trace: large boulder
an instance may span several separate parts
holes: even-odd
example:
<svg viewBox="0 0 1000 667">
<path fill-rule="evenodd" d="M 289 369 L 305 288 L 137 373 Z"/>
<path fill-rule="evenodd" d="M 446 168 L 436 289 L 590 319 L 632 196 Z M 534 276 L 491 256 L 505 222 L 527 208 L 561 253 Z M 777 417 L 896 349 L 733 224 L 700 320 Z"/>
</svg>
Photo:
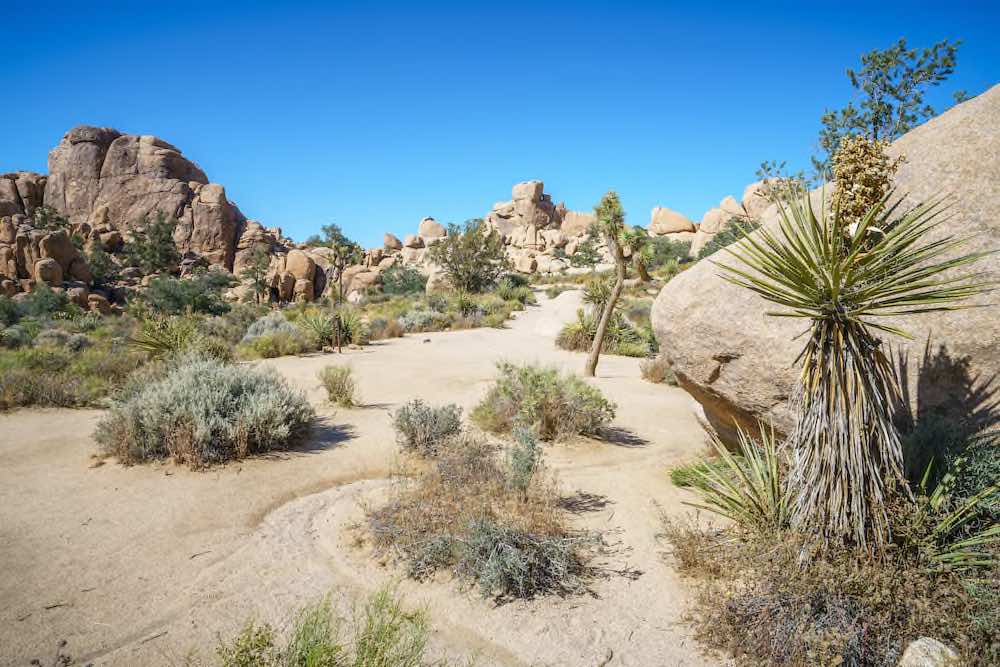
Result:
<svg viewBox="0 0 1000 667">
<path fill-rule="evenodd" d="M 31 172 L 15 172 L 0 175 L 0 217 L 19 214 L 32 215 L 35 209 L 43 205 L 46 176 Z"/>
<path fill-rule="evenodd" d="M 315 273 L 316 263 L 306 252 L 298 249 L 293 249 L 287 255 L 284 268 L 298 280 L 303 280 L 312 281 Z"/>
<path fill-rule="evenodd" d="M 445 227 L 439 223 L 432 217 L 426 217 L 421 220 L 418 229 L 418 236 L 426 242 L 430 239 L 436 239 L 441 238 L 447 235 L 447 231 Z"/>
<path fill-rule="evenodd" d="M 71 129 L 49 155 L 49 175 L 45 182 L 44 201 L 74 223 L 93 221 L 123 230 L 135 225 L 145 216 L 154 216 L 161 212 L 178 220 L 175 237 L 181 252 L 194 251 L 213 263 L 232 269 L 236 247 L 245 219 L 234 204 L 227 200 L 223 186 L 209 183 L 205 173 L 172 145 L 156 137 L 124 134 L 112 129 L 82 126 Z"/>
<path fill-rule="evenodd" d="M 586 234 L 591 225 L 596 224 L 596 218 L 593 213 L 589 213 L 574 211 L 567 211 L 564 215 L 561 226 L 561 230 L 568 236 L 581 236 Z"/>
<path fill-rule="evenodd" d="M 695 227 L 692 221 L 682 214 L 665 207 L 659 207 L 652 208 L 651 219 L 648 231 L 651 235 L 663 235 L 681 232 L 695 232 Z"/>
<path fill-rule="evenodd" d="M 395 252 L 402 249 L 403 245 L 399 238 L 392 233 L 386 232 L 383 239 L 383 246 L 386 251 Z"/>
<path fill-rule="evenodd" d="M 55 259 L 49 258 L 44 258 L 35 262 L 34 267 L 34 277 L 36 281 L 43 282 L 51 286 L 59 286 L 63 281 L 63 271 L 60 265 Z"/>
<path fill-rule="evenodd" d="M 804 344 L 801 335 L 809 322 L 796 318 L 769 317 L 764 312 L 777 309 L 753 293 L 723 280 L 716 265 L 702 261 L 667 283 L 653 305 L 652 319 L 657 338 L 682 387 L 702 404 L 706 417 L 724 436 L 731 435 L 734 422 L 753 428 L 758 418 L 772 423 L 780 431 L 787 432 L 794 422 L 787 400 L 799 376 L 795 361 Z M 907 156 L 895 180 L 898 193 L 905 193 L 907 205 L 948 194 L 952 202 L 951 215 L 928 241 L 950 234 L 970 238 L 964 252 L 997 250 L 1000 243 L 1000 85 L 956 107 L 906 134 L 892 145 L 891 154 Z M 1000 319 L 994 306 L 948 312 L 898 317 L 892 322 L 915 337 L 911 341 L 889 336 L 894 358 L 899 360 L 911 401 L 919 405 L 919 412 L 959 410 L 954 415 L 967 415 L 985 406 L 960 405 L 981 391 L 1000 373 Z M 974 267 L 988 281 L 1000 281 L 1000 255 L 992 253 Z M 774 228 L 777 216 L 773 206 L 763 215 L 764 224 Z M 996 299 L 984 294 L 969 305 L 988 305 Z"/>
</svg>

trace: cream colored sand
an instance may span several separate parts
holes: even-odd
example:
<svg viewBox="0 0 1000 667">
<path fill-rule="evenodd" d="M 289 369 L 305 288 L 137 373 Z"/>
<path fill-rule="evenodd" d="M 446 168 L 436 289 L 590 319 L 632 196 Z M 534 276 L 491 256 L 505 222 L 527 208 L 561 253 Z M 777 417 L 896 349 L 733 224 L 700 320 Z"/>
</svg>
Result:
<svg viewBox="0 0 1000 667">
<path fill-rule="evenodd" d="M 669 485 L 667 467 L 702 452 L 704 439 L 686 393 L 640 380 L 637 359 L 603 357 L 595 384 L 618 404 L 618 443 L 587 441 L 549 446 L 545 456 L 568 494 L 594 494 L 598 507 L 577 517 L 578 526 L 606 530 L 618 547 L 607 569 L 634 572 L 633 578 L 614 573 L 593 583 L 594 594 L 497 605 L 450 581 L 418 583 L 402 579 L 400 570 L 379 565 L 356 539 L 364 505 L 384 497 L 397 456 L 388 411 L 415 396 L 436 403 L 456 401 L 469 410 L 487 388 L 498 359 L 543 362 L 580 372 L 584 356 L 556 350 L 553 341 L 560 324 L 574 317 L 580 295 L 571 291 L 520 314 L 509 329 L 416 335 L 344 354 L 281 359 L 268 362 L 308 393 L 323 419 L 306 449 L 196 473 L 169 464 L 126 468 L 112 462 L 94 467 L 92 434 L 98 411 L 24 410 L 0 418 L 0 664 L 15 665 L 50 656 L 61 639 L 74 659 L 99 665 L 180 665 L 190 654 L 211 660 L 218 635 L 229 637 L 249 616 L 282 625 L 293 610 L 327 593 L 342 613 L 385 582 L 396 581 L 410 603 L 428 608 L 435 626 L 434 651 L 476 657 L 478 665 L 711 665 L 718 661 L 702 657 L 682 621 L 686 590 L 662 557 L 657 507 L 672 515 L 686 512 L 682 492 Z M 336 411 L 325 404 L 314 375 L 325 364 L 347 362 L 359 378 L 363 407 Z"/>
</svg>

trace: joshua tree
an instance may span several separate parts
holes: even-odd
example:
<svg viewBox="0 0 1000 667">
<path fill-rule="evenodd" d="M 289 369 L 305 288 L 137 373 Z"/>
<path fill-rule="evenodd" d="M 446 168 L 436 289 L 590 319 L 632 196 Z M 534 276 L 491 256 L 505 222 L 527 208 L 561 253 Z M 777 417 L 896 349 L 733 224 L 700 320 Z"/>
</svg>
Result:
<svg viewBox="0 0 1000 667">
<path fill-rule="evenodd" d="M 616 278 L 610 294 L 601 314 L 585 368 L 585 375 L 592 377 L 594 376 L 608 326 L 614 314 L 617 303 L 622 291 L 626 274 L 626 261 L 620 244 L 620 240 L 624 227 L 624 213 L 617 194 L 613 191 L 609 191 L 595 208 L 595 212 L 599 228 L 605 239 L 616 265 Z"/>
<path fill-rule="evenodd" d="M 810 323 L 809 337 L 799 359 L 803 370 L 793 398 L 797 421 L 788 441 L 793 451 L 790 485 L 794 495 L 793 524 L 829 540 L 847 541 L 871 552 L 881 552 L 890 538 L 886 502 L 895 492 L 909 493 L 903 475 L 901 443 L 892 420 L 893 407 L 899 397 L 899 380 L 877 334 L 907 335 L 889 323 L 888 317 L 955 309 L 959 302 L 987 288 L 979 276 L 942 276 L 943 272 L 977 261 L 984 253 L 954 254 L 967 240 L 948 236 L 932 241 L 922 240 L 945 220 L 947 209 L 940 199 L 899 214 L 900 204 L 889 205 L 891 193 L 873 204 L 855 225 L 846 207 L 815 211 L 808 198 L 779 205 L 780 216 L 776 230 L 766 226 L 727 249 L 741 264 L 721 266 L 727 279 L 784 308 L 772 315 L 806 318 Z"/>
<path fill-rule="evenodd" d="M 643 282 L 650 282 L 652 279 L 647 270 L 647 264 L 652 256 L 651 239 L 644 227 L 637 226 L 624 230 L 621 234 L 621 246 L 629 250 L 632 261 L 639 279 Z"/>
</svg>

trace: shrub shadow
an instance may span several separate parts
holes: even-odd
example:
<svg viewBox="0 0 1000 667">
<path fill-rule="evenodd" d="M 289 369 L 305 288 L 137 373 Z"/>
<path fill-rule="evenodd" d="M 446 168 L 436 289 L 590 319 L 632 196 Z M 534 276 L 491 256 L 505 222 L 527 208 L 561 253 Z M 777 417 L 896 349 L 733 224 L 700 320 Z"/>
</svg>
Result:
<svg viewBox="0 0 1000 667">
<path fill-rule="evenodd" d="M 599 439 L 610 444 L 623 447 L 641 447 L 648 446 L 650 442 L 633 431 L 625 427 L 615 426 L 609 426 L 601 429 L 597 435 Z"/>
<path fill-rule="evenodd" d="M 918 367 L 914 397 L 909 382 L 910 362 L 908 353 L 898 351 L 895 359 L 897 372 L 901 382 L 901 398 L 895 409 L 894 421 L 903 439 L 904 471 L 910 483 L 918 483 L 929 464 L 934 460 L 935 478 L 943 471 L 945 461 L 960 454 L 967 447 L 976 441 L 977 436 L 1000 425 L 1000 400 L 997 396 L 996 377 L 986 378 L 971 375 L 971 360 L 968 356 L 959 358 L 952 356 L 944 343 L 934 346 L 928 336 Z"/>
<path fill-rule="evenodd" d="M 339 447 L 349 440 L 354 438 L 356 434 L 354 427 L 347 424 L 337 424 L 322 418 L 313 422 L 309 434 L 299 443 L 285 451 L 289 453 L 315 453 Z"/>
<path fill-rule="evenodd" d="M 558 502 L 559 507 L 564 510 L 573 514 L 581 514 L 599 511 L 613 503 L 607 496 L 580 491 L 574 494 L 561 497 Z"/>
</svg>

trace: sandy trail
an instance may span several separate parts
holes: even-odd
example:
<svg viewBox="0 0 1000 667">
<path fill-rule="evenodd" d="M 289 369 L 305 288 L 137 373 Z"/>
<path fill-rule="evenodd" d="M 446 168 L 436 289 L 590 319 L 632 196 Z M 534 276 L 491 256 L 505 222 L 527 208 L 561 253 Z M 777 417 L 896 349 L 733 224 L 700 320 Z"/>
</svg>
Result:
<svg viewBox="0 0 1000 667">
<path fill-rule="evenodd" d="M 101 665 L 180 665 L 188 655 L 211 660 L 217 637 L 231 635 L 249 616 L 282 625 L 292 610 L 329 592 L 335 607 L 348 614 L 357 600 L 386 582 L 397 581 L 410 602 L 428 607 L 435 627 L 434 650 L 476 656 L 480 665 L 713 665 L 718 661 L 701 656 L 680 619 L 687 599 L 676 574 L 662 561 L 657 507 L 672 515 L 687 511 L 665 473 L 667 467 L 703 451 L 703 436 L 685 392 L 641 381 L 636 359 L 602 357 L 595 382 L 618 406 L 616 442 L 583 441 L 547 447 L 546 457 L 567 493 L 595 494 L 597 508 L 577 515 L 578 526 L 608 530 L 619 546 L 606 567 L 640 573 L 634 578 L 612 575 L 593 584 L 594 595 L 496 605 L 450 582 L 414 583 L 375 561 L 355 540 L 364 505 L 384 496 L 397 455 L 387 412 L 414 397 L 472 407 L 493 377 L 496 360 L 536 361 L 580 371 L 584 356 L 556 350 L 552 341 L 562 323 L 574 317 L 580 294 L 570 291 L 519 314 L 509 329 L 414 335 L 345 354 L 284 358 L 267 362 L 308 393 L 322 420 L 306 449 L 196 473 L 169 464 L 126 468 L 113 463 L 94 467 L 91 432 L 100 415 L 98 411 L 24 410 L 0 418 L 0 665 L 19 665 L 51 655 L 62 638 L 75 659 Z M 320 367 L 333 362 L 352 364 L 359 381 L 363 407 L 336 411 L 325 405 L 315 375 Z"/>
</svg>

